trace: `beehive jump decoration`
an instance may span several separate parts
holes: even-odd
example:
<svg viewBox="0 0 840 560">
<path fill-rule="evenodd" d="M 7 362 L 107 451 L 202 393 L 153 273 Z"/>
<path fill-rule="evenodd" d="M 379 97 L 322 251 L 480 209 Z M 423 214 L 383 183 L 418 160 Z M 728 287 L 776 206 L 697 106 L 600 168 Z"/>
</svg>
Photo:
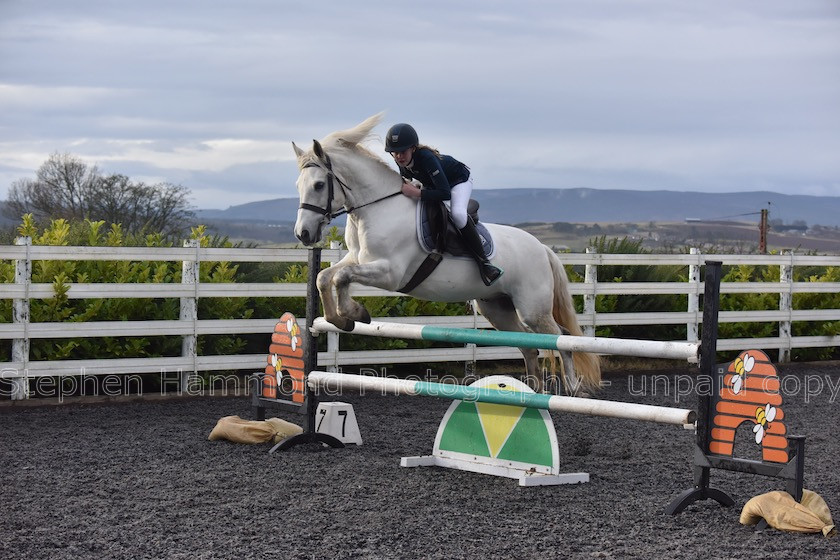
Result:
<svg viewBox="0 0 840 560">
<path fill-rule="evenodd" d="M 715 406 L 709 451 L 718 455 L 733 456 L 737 428 L 746 423 L 751 423 L 755 441 L 762 449 L 762 460 L 777 463 L 787 463 L 789 459 L 780 386 L 777 370 L 765 353 L 759 350 L 748 350 L 741 353 L 727 368 Z"/>
<path fill-rule="evenodd" d="M 291 400 L 296 403 L 303 403 L 305 396 L 305 380 L 302 342 L 300 328 L 295 317 L 292 313 L 287 312 L 283 314 L 276 325 L 272 337 L 263 380 L 261 393 L 264 398 L 273 399 L 280 398 L 280 393 L 291 391 Z M 284 384 L 284 377 L 289 379 Z"/>
</svg>

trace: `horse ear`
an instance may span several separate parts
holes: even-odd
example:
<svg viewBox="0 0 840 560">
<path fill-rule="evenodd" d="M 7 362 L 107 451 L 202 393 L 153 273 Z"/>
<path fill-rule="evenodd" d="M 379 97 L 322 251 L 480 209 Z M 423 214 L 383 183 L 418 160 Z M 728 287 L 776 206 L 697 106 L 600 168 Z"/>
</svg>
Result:
<svg viewBox="0 0 840 560">
<path fill-rule="evenodd" d="M 299 159 L 303 156 L 305 152 L 301 149 L 293 142 L 292 141 L 292 145 L 297 158 Z"/>
<path fill-rule="evenodd" d="M 323 159 L 324 157 L 324 151 L 321 145 L 318 140 L 313 140 L 313 149 L 315 154 L 319 159 Z"/>
</svg>

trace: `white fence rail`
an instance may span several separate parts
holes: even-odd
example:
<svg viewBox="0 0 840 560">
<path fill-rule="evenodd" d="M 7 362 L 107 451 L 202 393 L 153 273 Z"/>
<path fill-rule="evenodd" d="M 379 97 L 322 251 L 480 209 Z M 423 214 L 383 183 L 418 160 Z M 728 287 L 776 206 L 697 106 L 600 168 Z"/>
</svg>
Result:
<svg viewBox="0 0 840 560">
<path fill-rule="evenodd" d="M 203 248 L 192 242 L 177 248 L 34 246 L 24 237 L 13 246 L 0 246 L 0 260 L 15 261 L 15 283 L 0 283 L 0 299 L 13 301 L 12 323 L 0 323 L 0 339 L 12 341 L 11 361 L 0 363 L 0 377 L 11 381 L 10 397 L 17 399 L 28 397 L 31 382 L 44 378 L 85 375 L 159 373 L 163 379 L 186 391 L 191 377 L 201 372 L 264 369 L 266 353 L 217 356 L 196 355 L 198 335 L 239 335 L 259 333 L 270 335 L 277 319 L 198 319 L 196 311 L 199 298 L 234 297 L 305 297 L 306 287 L 304 283 L 200 283 L 197 269 L 200 262 L 307 262 L 306 249 Z M 767 265 L 780 267 L 780 282 L 722 283 L 721 294 L 780 293 L 779 309 L 720 312 L 720 322 L 779 322 L 779 337 L 752 339 L 722 339 L 717 348 L 722 351 L 753 347 L 779 350 L 779 361 L 787 361 L 793 348 L 840 346 L 840 333 L 824 336 L 791 336 L 791 323 L 799 321 L 840 321 L 840 309 L 798 310 L 792 308 L 792 294 L 840 292 L 840 282 L 793 282 L 793 268 L 804 266 L 827 267 L 840 266 L 840 256 L 785 255 L 703 255 L 693 250 L 689 255 L 621 254 L 561 254 L 564 264 L 585 267 L 585 282 L 571 283 L 571 293 L 584 298 L 584 311 L 577 317 L 587 334 L 594 334 L 596 326 L 686 324 L 688 342 L 696 342 L 702 317 L 700 270 L 706 260 L 720 260 L 725 265 Z M 179 298 L 181 310 L 179 320 L 32 323 L 29 314 L 30 301 L 54 297 L 53 284 L 31 282 L 34 261 L 171 261 L 183 263 L 181 283 L 71 283 L 66 297 L 73 299 L 100 298 Z M 52 361 L 31 359 L 29 348 L 32 340 L 92 337 L 162 336 L 182 337 L 182 356 L 170 357 Z M 341 351 L 338 336 L 329 335 L 328 350 L 319 354 L 319 362 L 323 367 L 338 366 L 514 359 L 520 356 L 516 349 L 468 346 L 461 348 Z M 599 295 L 685 294 L 688 301 L 685 312 L 652 313 L 595 313 L 595 300 Z M 598 282 L 597 269 L 601 265 L 688 266 L 688 282 Z M 397 319 L 401 322 L 474 328 L 490 327 L 483 317 L 473 315 L 458 317 L 414 317 Z M 351 292 L 357 296 L 403 295 L 371 288 L 357 287 Z M 335 262 L 344 254 L 336 248 L 322 251 L 323 260 Z"/>
</svg>

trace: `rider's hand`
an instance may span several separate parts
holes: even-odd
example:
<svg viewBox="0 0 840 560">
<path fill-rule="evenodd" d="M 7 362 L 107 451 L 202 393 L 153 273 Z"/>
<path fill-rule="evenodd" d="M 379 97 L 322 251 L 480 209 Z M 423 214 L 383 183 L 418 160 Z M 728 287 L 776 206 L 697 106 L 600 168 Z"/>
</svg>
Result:
<svg viewBox="0 0 840 560">
<path fill-rule="evenodd" d="M 419 199 L 421 195 L 421 190 L 417 186 L 410 182 L 403 182 L 402 189 L 402 193 L 406 196 L 412 198 Z"/>
</svg>

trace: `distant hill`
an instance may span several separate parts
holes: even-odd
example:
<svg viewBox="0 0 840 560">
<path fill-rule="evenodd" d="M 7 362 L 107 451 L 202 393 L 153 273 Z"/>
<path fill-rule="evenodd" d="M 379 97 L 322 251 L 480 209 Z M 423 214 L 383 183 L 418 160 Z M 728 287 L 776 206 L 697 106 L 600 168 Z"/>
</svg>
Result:
<svg viewBox="0 0 840 560">
<path fill-rule="evenodd" d="M 600 222 L 605 223 L 630 222 L 739 219 L 748 220 L 745 216 L 769 207 L 771 220 L 781 220 L 785 223 L 803 221 L 809 225 L 840 226 L 840 197 L 789 195 L 770 192 L 711 193 L 666 191 L 643 191 L 573 188 L 569 189 L 483 189 L 474 191 L 473 195 L 481 204 L 480 214 L 482 221 L 513 224 L 529 222 Z M 282 198 L 232 206 L 225 210 L 199 210 L 198 215 L 201 220 L 244 221 L 255 221 L 273 224 L 294 223 L 299 203 L 296 198 Z"/>
<path fill-rule="evenodd" d="M 262 222 L 274 223 L 295 222 L 299 203 L 298 198 L 280 198 L 248 203 L 240 205 L 232 206 L 225 210 L 197 210 L 197 216 L 202 219 L 217 219 L 229 221 L 254 220 Z"/>
</svg>

